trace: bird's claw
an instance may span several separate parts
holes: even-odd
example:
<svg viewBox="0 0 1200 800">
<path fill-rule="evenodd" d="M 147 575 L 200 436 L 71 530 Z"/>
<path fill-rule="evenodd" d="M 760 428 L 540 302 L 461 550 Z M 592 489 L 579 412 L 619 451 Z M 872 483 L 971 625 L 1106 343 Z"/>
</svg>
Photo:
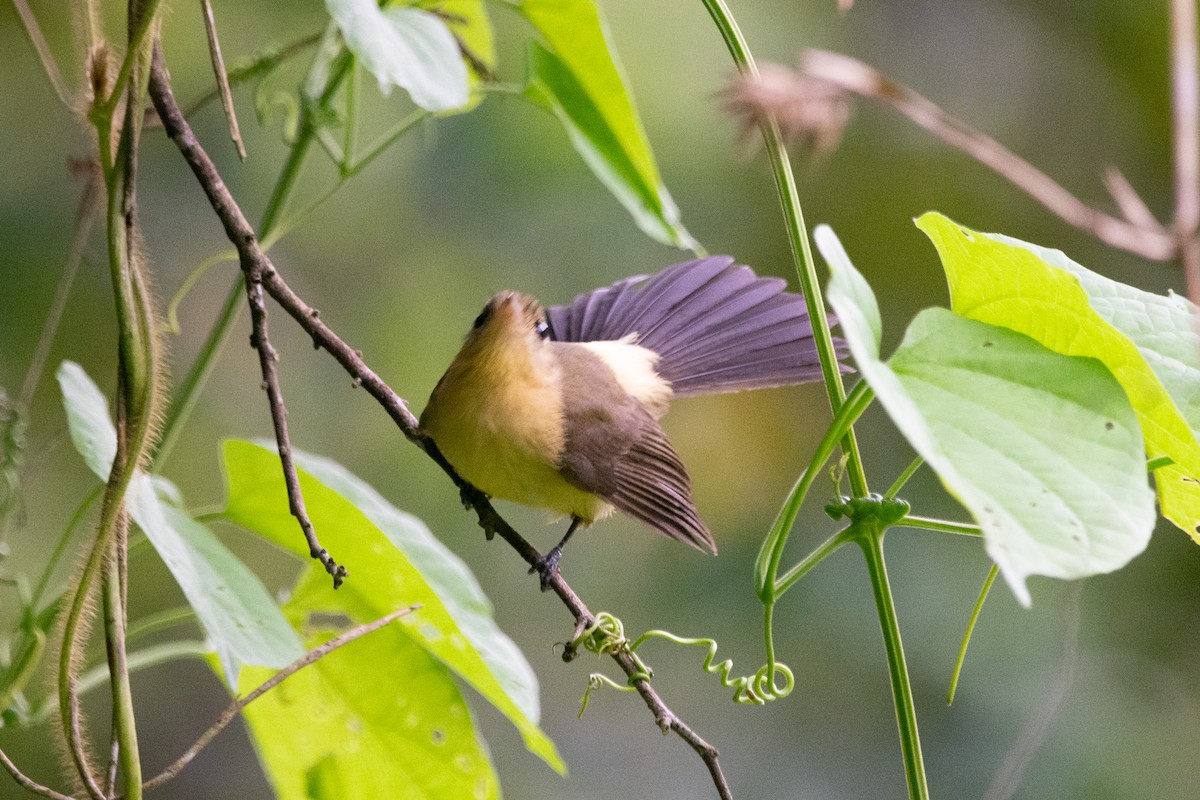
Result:
<svg viewBox="0 0 1200 800">
<path fill-rule="evenodd" d="M 469 484 L 464 483 L 459 487 L 460 501 L 466 510 L 472 510 L 479 493 L 476 488 Z"/>
<path fill-rule="evenodd" d="M 550 551 L 547 555 L 539 557 L 529 571 L 530 574 L 537 572 L 540 577 L 540 587 L 543 592 L 548 591 L 554 575 L 558 573 L 558 564 L 562 554 L 562 550 L 556 547 Z"/>
</svg>

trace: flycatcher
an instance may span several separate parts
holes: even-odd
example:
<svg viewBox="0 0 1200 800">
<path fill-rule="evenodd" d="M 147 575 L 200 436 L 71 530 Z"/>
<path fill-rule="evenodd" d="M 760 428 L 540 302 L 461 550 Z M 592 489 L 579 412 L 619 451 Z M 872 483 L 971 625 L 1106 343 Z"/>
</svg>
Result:
<svg viewBox="0 0 1200 800">
<path fill-rule="evenodd" d="M 786 292 L 783 279 L 759 277 L 726 255 L 673 265 L 652 277 L 638 276 L 577 296 L 570 305 L 545 308 L 532 296 L 506 290 L 495 295 L 479 314 L 463 346 L 431 394 L 420 424 L 459 475 L 486 494 L 570 517 L 568 532 L 537 567 L 545 590 L 566 542 L 576 530 L 620 509 L 667 536 L 716 554 L 716 545 L 693 500 L 688 474 L 659 423 L 673 398 L 787 385 L 819 380 L 822 374 L 803 295 Z"/>
</svg>

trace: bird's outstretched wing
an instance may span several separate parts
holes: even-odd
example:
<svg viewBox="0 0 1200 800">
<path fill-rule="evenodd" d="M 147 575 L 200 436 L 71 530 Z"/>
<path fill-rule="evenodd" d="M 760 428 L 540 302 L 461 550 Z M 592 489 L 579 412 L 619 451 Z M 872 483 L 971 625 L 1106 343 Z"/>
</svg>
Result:
<svg viewBox="0 0 1200 800">
<path fill-rule="evenodd" d="M 786 292 L 783 279 L 757 276 L 748 266 L 735 264 L 730 256 L 715 256 L 671 266 L 653 276 L 638 276 L 577 296 L 570 305 L 550 307 L 547 312 L 552 338 L 564 342 L 614 341 L 636 333 L 636 343 L 659 354 L 658 373 L 669 382 L 676 396 L 726 392 L 807 382 L 821 378 L 819 360 L 803 295 Z"/>
</svg>

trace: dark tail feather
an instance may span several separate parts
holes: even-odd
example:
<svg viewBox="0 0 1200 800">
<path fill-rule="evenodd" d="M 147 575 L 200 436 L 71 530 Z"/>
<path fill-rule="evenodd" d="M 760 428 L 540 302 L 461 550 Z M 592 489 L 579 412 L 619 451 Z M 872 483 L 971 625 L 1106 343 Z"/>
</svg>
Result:
<svg viewBox="0 0 1200 800">
<path fill-rule="evenodd" d="M 576 297 L 570 305 L 549 308 L 548 315 L 553 336 L 556 340 L 577 342 L 617 340 L 636 332 L 637 343 L 660 354 L 658 372 L 671 383 L 676 396 L 726 392 L 807 382 L 821 379 L 819 362 L 803 295 L 786 292 L 783 279 L 756 276 L 749 267 L 734 264 L 732 257 L 717 256 L 670 266 L 653 277 L 639 276 Z M 844 343 L 838 342 L 839 356 L 845 353 Z"/>
</svg>

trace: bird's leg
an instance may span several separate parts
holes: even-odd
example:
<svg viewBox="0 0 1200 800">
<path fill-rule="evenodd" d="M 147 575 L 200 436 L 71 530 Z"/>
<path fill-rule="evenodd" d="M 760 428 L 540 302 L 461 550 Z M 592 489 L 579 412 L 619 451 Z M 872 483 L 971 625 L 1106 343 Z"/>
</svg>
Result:
<svg viewBox="0 0 1200 800">
<path fill-rule="evenodd" d="M 583 521 L 578 517 L 572 517 L 572 521 L 566 533 L 559 543 L 552 548 L 546 555 L 539 557 L 534 565 L 529 571 L 532 573 L 536 571 L 540 576 L 541 589 L 543 592 L 549 589 L 551 578 L 558 570 L 558 564 L 566 543 Z"/>
</svg>

